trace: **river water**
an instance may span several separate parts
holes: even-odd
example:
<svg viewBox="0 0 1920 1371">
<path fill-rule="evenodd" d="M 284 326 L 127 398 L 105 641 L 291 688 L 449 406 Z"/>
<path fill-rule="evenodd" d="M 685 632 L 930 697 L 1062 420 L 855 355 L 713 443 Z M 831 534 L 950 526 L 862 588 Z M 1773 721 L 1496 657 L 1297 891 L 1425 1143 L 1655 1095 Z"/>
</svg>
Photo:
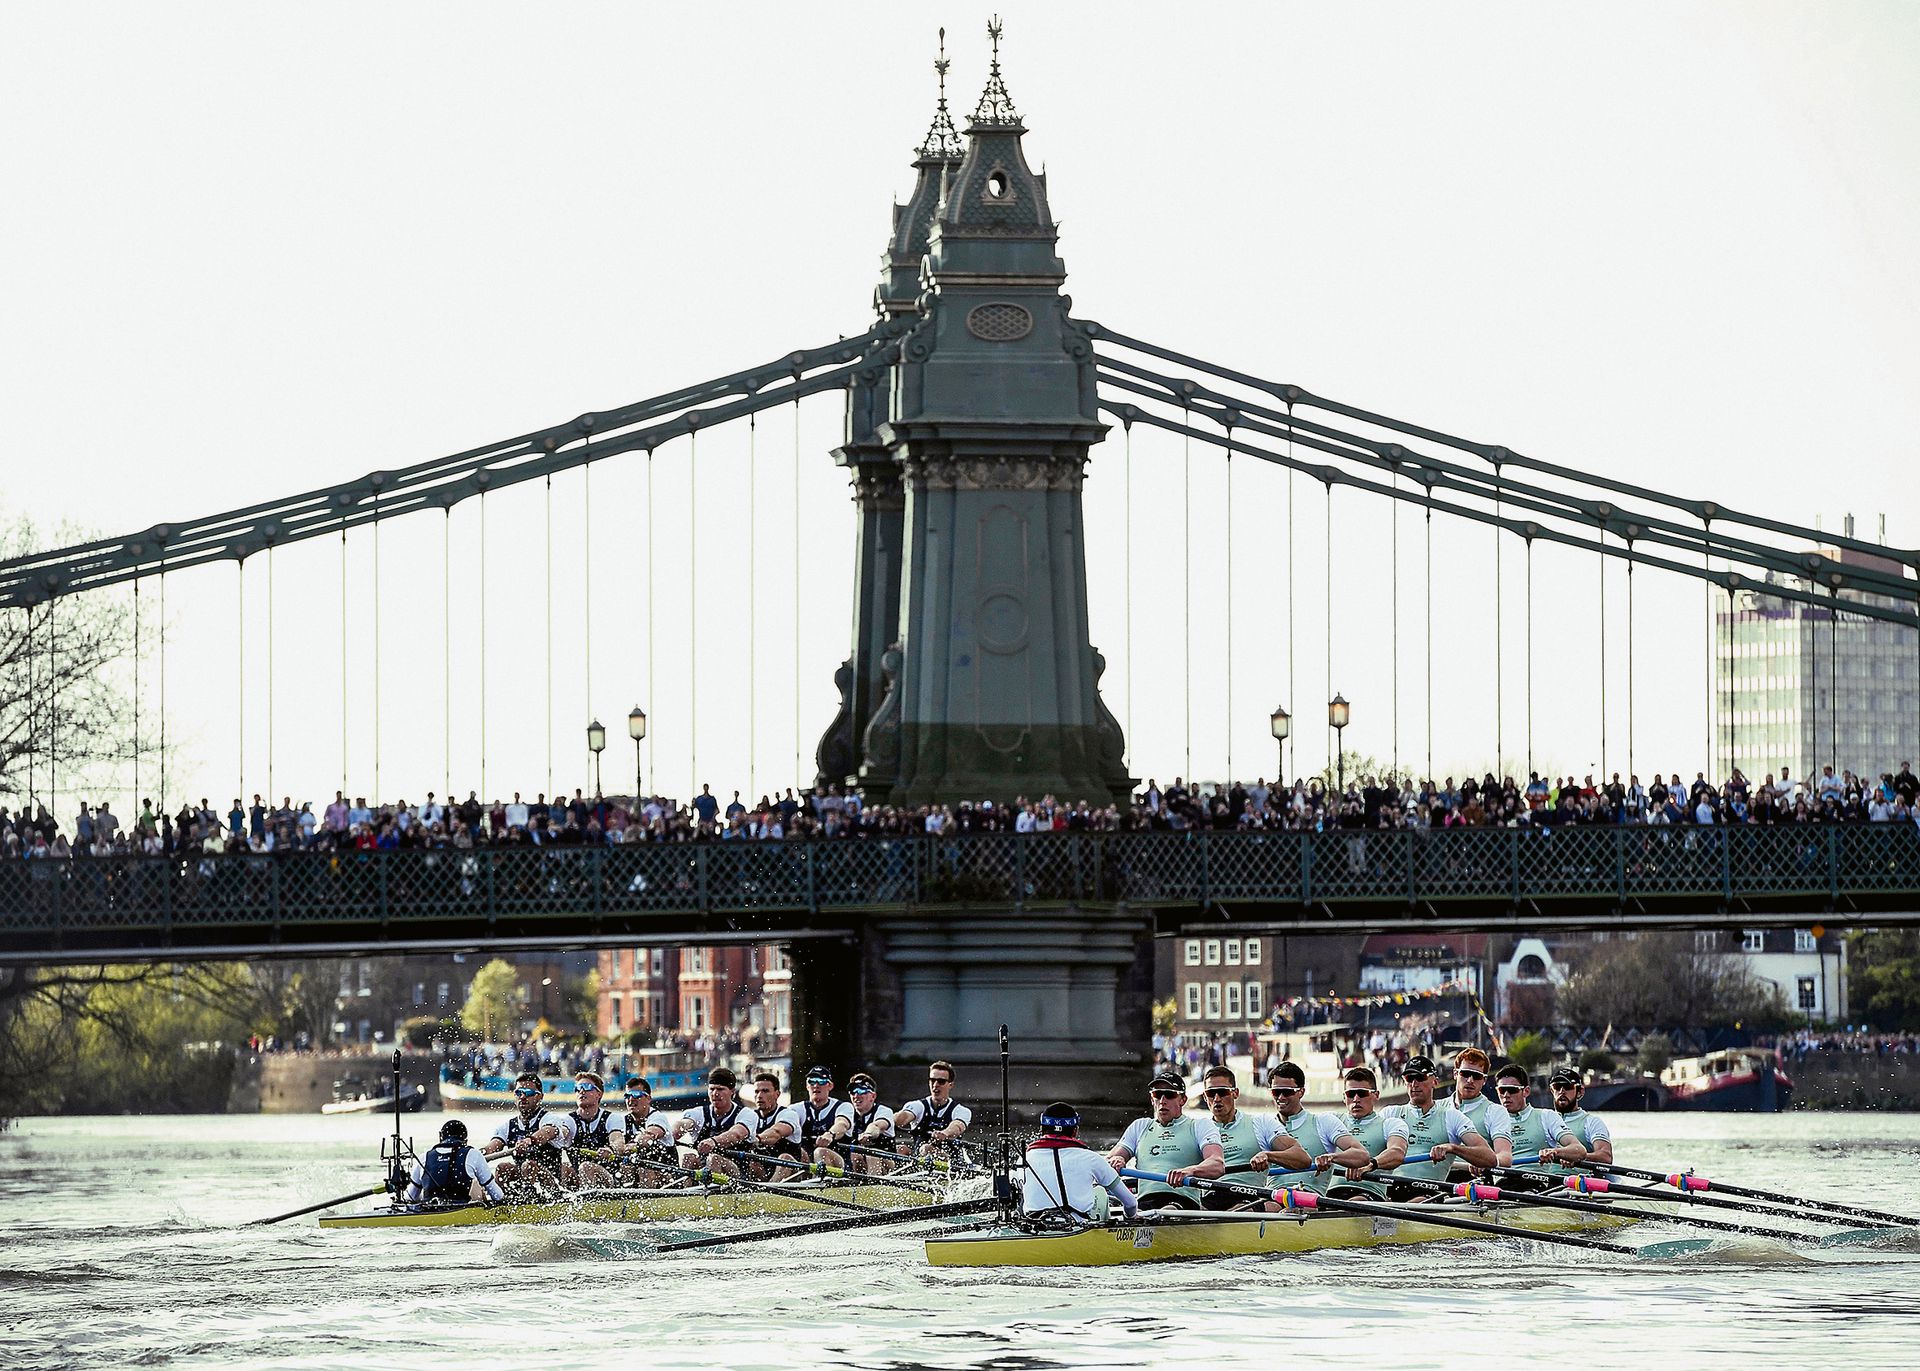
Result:
<svg viewBox="0 0 1920 1371">
<path fill-rule="evenodd" d="M 1920 1236 L 1868 1246 L 1804 1248 L 1745 1238 L 1700 1255 L 1656 1261 L 1507 1240 L 1095 1270 L 930 1270 L 905 1232 L 851 1233 L 633 1260 L 524 1260 L 529 1245 L 486 1229 L 322 1233 L 309 1217 L 262 1229 L 239 1224 L 373 1183 L 381 1120 L 312 1115 L 26 1119 L 0 1138 L 0 1367 L 189 1366 L 320 1368 L 616 1366 L 910 1368 L 1141 1367 L 1184 1360 L 1216 1367 L 1319 1365 L 1603 1367 L 1746 1365 L 1920 1366 Z M 1654 1168 L 1686 1163 L 1719 1180 L 1845 1198 L 1912 1214 L 1920 1115 L 1653 1115 L 1615 1117 L 1620 1161 Z M 1636 1243 L 1689 1234 L 1676 1224 L 1641 1225 L 1627 1234 Z M 437 1134 L 438 1115 L 403 1121 L 422 1147 Z"/>
</svg>

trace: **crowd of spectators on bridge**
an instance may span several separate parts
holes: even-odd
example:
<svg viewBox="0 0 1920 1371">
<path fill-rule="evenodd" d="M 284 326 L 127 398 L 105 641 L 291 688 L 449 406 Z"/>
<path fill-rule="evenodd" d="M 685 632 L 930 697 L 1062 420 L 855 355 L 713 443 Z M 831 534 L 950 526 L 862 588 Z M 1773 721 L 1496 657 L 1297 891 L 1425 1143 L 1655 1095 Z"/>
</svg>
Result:
<svg viewBox="0 0 1920 1371">
<path fill-rule="evenodd" d="M 130 821 L 115 814 L 108 803 L 82 803 L 69 834 L 42 805 L 0 812 L 0 854 L 10 857 L 147 856 L 323 850 L 374 850 L 872 837 L 1064 831 L 1290 830 L 1295 831 L 1652 825 L 1920 823 L 1920 779 L 1905 761 L 1876 780 L 1827 766 L 1811 784 L 1783 769 L 1755 783 L 1737 770 L 1723 783 L 1658 772 L 1647 785 L 1636 775 L 1596 783 L 1594 777 L 1469 778 L 1440 782 L 1362 775 L 1340 790 L 1317 777 L 1273 786 L 1261 779 L 1224 785 L 1146 782 L 1126 806 L 1042 798 L 901 807 L 869 804 L 837 784 L 744 802 L 738 790 L 724 803 L 706 786 L 688 803 L 661 797 L 534 796 L 482 802 L 472 791 L 463 802 L 429 793 L 424 802 L 371 803 L 339 793 L 328 803 L 236 799 L 223 813 L 203 799 L 168 815 L 146 801 Z"/>
<path fill-rule="evenodd" d="M 1776 1037 L 1756 1039 L 1756 1045 L 1777 1048 L 1788 1062 L 1800 1062 L 1816 1054 L 1850 1054 L 1882 1057 L 1920 1053 L 1920 1033 L 1907 1032 L 1887 1033 L 1874 1032 L 1862 1027 L 1809 1027 Z"/>
</svg>

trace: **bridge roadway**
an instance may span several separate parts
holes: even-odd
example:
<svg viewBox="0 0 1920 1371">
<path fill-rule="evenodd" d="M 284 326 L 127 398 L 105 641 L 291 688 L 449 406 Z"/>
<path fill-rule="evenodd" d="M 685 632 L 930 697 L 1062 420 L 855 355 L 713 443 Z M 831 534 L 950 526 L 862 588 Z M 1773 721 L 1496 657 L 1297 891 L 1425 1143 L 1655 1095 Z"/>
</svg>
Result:
<svg viewBox="0 0 1920 1371">
<path fill-rule="evenodd" d="M 1161 935 L 1202 922 L 1289 933 L 1365 930 L 1787 925 L 1920 921 L 1920 829 L 1904 824 L 1803 826 L 1462 829 L 1429 831 L 1065 833 L 577 847 L 534 847 L 18 861 L 0 867 L 0 962 L 96 961 L 477 948 L 846 939 L 875 917 L 1062 910 L 1146 913 Z"/>
</svg>

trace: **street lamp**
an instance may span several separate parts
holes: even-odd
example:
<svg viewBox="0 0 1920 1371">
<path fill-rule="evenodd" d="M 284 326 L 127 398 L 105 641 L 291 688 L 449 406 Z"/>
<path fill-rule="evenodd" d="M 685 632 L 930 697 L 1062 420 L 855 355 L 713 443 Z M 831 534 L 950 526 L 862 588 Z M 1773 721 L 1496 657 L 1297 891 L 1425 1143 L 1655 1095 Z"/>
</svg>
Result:
<svg viewBox="0 0 1920 1371">
<path fill-rule="evenodd" d="M 604 751 L 606 744 L 606 735 L 604 727 L 596 719 L 587 726 L 587 745 L 594 758 L 596 799 L 602 794 L 600 776 L 600 754 Z"/>
<path fill-rule="evenodd" d="M 1283 706 L 1276 708 L 1270 716 L 1271 731 L 1279 749 L 1279 771 L 1276 778 L 1276 789 L 1284 788 L 1284 775 L 1285 741 L 1290 736 L 1291 723 L 1290 716 Z"/>
<path fill-rule="evenodd" d="M 630 736 L 635 743 L 636 753 L 636 775 L 635 806 L 636 814 L 641 804 L 641 744 L 647 733 L 647 715 L 637 704 L 628 715 Z"/>
<path fill-rule="evenodd" d="M 1338 692 L 1328 706 L 1329 725 L 1336 731 L 1337 786 L 1338 794 L 1344 797 L 1344 749 L 1343 730 L 1349 724 L 1350 705 Z"/>
</svg>

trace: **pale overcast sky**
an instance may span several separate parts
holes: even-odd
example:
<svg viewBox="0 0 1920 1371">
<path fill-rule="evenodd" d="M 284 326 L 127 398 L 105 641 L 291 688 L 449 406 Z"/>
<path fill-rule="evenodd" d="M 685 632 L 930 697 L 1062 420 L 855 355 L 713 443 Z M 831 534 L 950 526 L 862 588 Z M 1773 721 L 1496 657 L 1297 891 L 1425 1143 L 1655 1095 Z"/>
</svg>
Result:
<svg viewBox="0 0 1920 1371">
<path fill-rule="evenodd" d="M 986 72 L 985 8 L 922 6 L 63 5 L 1 9 L 0 424 L 7 436 L 0 515 L 125 533 L 467 448 L 865 330 L 889 216 L 931 112 L 934 29 L 947 26 L 955 112 L 970 111 Z M 1077 312 L 1120 330 L 1369 408 L 1541 457 L 1793 520 L 1886 517 L 1892 542 L 1920 543 L 1914 460 L 1920 421 L 1920 9 L 1908 4 L 1007 5 L 1003 68 L 1045 167 Z M 748 554 L 748 431 L 702 437 L 697 525 L 689 520 L 686 443 L 655 456 L 657 612 L 648 667 L 645 458 L 614 459 L 592 473 L 592 675 L 584 681 L 582 476 L 553 482 L 552 721 L 546 724 L 545 502 L 535 486 L 496 496 L 487 512 L 485 789 L 539 791 L 584 782 L 586 718 L 610 725 L 607 790 L 624 789 L 634 759 L 620 720 L 637 700 L 651 715 L 662 789 L 784 787 L 830 717 L 850 620 L 852 508 L 830 450 L 840 404 L 827 395 L 804 409 L 798 510 L 791 413 L 757 427 L 756 553 Z M 234 567 L 169 577 L 170 798 L 273 789 L 323 801 L 342 780 L 341 561 L 336 539 L 276 554 L 270 734 L 266 562 L 247 566 L 245 746 L 241 756 Z M 1182 630 L 1179 443 L 1136 433 L 1132 576 L 1122 562 L 1123 454 L 1118 432 L 1094 454 L 1087 492 L 1094 634 L 1140 775 L 1224 774 L 1228 739 L 1220 461 L 1195 450 L 1192 704 Z M 1353 701 L 1352 748 L 1385 757 L 1393 750 L 1389 515 L 1381 502 L 1335 496 L 1335 669 L 1326 679 L 1322 496 L 1299 485 L 1294 685 L 1285 664 L 1284 478 L 1236 472 L 1232 736 L 1236 772 L 1273 772 L 1266 712 L 1283 699 L 1302 721 L 1297 766 L 1318 768 L 1327 695 Z M 371 534 L 349 545 L 344 767 L 349 791 L 374 794 L 374 694 L 380 694 L 379 789 L 394 797 L 481 786 L 478 505 L 452 513 L 453 618 L 443 625 L 439 516 L 392 524 L 382 536 L 380 680 L 373 677 Z M 1444 773 L 1493 763 L 1493 536 L 1436 524 L 1433 762 Z M 1591 560 L 1542 549 L 1535 561 L 1535 763 L 1547 770 L 1599 764 L 1597 578 Z M 1638 577 L 1636 770 L 1705 764 L 1703 607 L 1698 583 Z M 1422 543 L 1402 517 L 1399 755 L 1416 768 L 1427 750 Z M 1525 764 L 1523 559 L 1510 540 L 1504 562 L 1507 766 Z M 1626 771 L 1624 577 L 1608 585 L 1609 764 Z M 688 603 L 699 607 L 698 736 L 689 737 Z M 442 632 L 452 639 L 453 712 L 442 725 Z M 793 593 L 796 525 L 802 534 L 797 710 Z M 157 710 L 157 661 L 148 660 L 143 713 Z"/>
</svg>

